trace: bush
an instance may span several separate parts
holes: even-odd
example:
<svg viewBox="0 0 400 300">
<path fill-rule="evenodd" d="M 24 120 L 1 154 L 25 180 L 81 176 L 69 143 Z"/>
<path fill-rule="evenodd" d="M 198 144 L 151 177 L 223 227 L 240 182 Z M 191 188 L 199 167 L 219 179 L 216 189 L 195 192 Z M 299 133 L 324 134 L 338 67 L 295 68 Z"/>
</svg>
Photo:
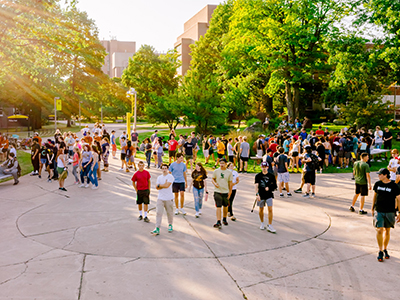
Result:
<svg viewBox="0 0 400 300">
<path fill-rule="evenodd" d="M 212 135 L 213 134 L 217 136 L 223 134 L 227 135 L 228 133 L 234 129 L 234 126 L 227 125 L 223 124 L 225 125 L 221 125 L 211 128 Z"/>
</svg>

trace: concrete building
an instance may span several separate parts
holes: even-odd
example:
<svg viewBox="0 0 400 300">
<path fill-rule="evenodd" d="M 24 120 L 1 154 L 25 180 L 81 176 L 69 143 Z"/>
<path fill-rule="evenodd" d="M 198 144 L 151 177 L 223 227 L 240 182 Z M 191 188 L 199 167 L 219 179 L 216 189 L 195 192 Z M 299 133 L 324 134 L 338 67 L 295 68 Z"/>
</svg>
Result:
<svg viewBox="0 0 400 300">
<path fill-rule="evenodd" d="M 136 52 L 136 42 L 129 42 L 113 40 L 104 40 L 100 43 L 105 47 L 107 54 L 105 58 L 105 62 L 101 70 L 110 77 L 121 77 L 124 70 L 128 65 L 129 61 L 129 58 L 133 56 Z"/>
<path fill-rule="evenodd" d="M 190 67 L 190 63 L 191 59 L 190 52 L 191 52 L 190 45 L 199 40 L 201 36 L 207 32 L 212 15 L 213 12 L 218 5 L 207 5 L 201 10 L 186 22 L 184 24 L 184 33 L 178 37 L 174 47 L 178 52 L 180 54 L 180 58 L 182 62 L 182 66 L 178 70 L 178 75 L 185 75 L 187 71 Z"/>
</svg>

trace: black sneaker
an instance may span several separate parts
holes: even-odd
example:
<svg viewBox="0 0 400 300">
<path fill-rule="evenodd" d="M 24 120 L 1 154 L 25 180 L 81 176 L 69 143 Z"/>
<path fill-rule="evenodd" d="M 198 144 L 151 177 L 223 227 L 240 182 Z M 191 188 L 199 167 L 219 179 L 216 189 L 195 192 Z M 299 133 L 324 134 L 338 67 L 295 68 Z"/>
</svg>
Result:
<svg viewBox="0 0 400 300">
<path fill-rule="evenodd" d="M 13 184 L 13 185 L 17 185 L 19 182 L 20 181 L 15 181 Z"/>
<path fill-rule="evenodd" d="M 383 254 L 384 256 L 383 251 L 379 251 L 378 256 L 377 258 L 379 262 L 382 262 L 383 260 Z"/>
<path fill-rule="evenodd" d="M 64 187 L 63 187 L 61 188 L 60 189 L 60 190 L 65 191 L 66 191 L 68 190 Z"/>
<path fill-rule="evenodd" d="M 302 189 L 298 188 L 300 189 L 294 190 L 295 193 L 302 193 Z"/>
<path fill-rule="evenodd" d="M 386 249 L 382 251 L 384 252 L 384 258 L 387 259 L 391 258 L 390 257 L 390 255 L 388 253 Z"/>
<path fill-rule="evenodd" d="M 143 220 L 143 218 L 141 214 L 138 218 L 139 221 Z"/>
<path fill-rule="evenodd" d="M 228 226 L 228 223 L 225 219 L 223 222 L 223 225 Z"/>
<path fill-rule="evenodd" d="M 41 179 L 41 175 L 38 175 L 38 178 Z"/>
<path fill-rule="evenodd" d="M 315 193 L 312 193 L 311 196 L 311 198 L 315 198 Z"/>
<path fill-rule="evenodd" d="M 309 198 L 311 196 L 307 193 L 302 196 L 305 198 Z"/>
<path fill-rule="evenodd" d="M 362 215 L 367 214 L 367 211 L 361 210 L 359 210 L 359 214 Z"/>
<path fill-rule="evenodd" d="M 280 197 L 284 197 L 283 193 L 280 193 Z"/>
<path fill-rule="evenodd" d="M 291 197 L 292 195 L 289 191 L 287 194 L 288 197 Z"/>
<path fill-rule="evenodd" d="M 148 222 L 146 223 L 150 222 L 149 218 L 147 216 L 144 218 L 144 222 Z"/>
<path fill-rule="evenodd" d="M 217 222 L 217 223 L 212 226 L 215 228 L 221 229 L 222 227 L 220 221 Z"/>
<path fill-rule="evenodd" d="M 349 210 L 352 212 L 355 212 L 355 210 L 353 206 L 350 206 Z"/>
</svg>

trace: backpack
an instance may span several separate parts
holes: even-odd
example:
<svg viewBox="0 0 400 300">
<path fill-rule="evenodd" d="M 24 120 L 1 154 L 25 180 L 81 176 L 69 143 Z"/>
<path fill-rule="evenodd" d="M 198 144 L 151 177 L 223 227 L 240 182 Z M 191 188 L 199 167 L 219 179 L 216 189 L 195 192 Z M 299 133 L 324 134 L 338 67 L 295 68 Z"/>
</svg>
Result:
<svg viewBox="0 0 400 300">
<path fill-rule="evenodd" d="M 318 157 L 314 154 L 310 154 L 311 162 L 307 162 L 308 166 L 313 170 L 317 170 L 319 167 L 319 162 Z"/>
<path fill-rule="evenodd" d="M 344 146 L 344 151 L 349 152 L 351 152 L 353 149 L 353 142 L 349 140 L 345 140 L 347 141 L 345 142 L 343 148 Z"/>
<path fill-rule="evenodd" d="M 126 152 L 126 157 L 130 157 L 132 153 L 131 152 L 130 148 L 128 148 Z"/>
</svg>

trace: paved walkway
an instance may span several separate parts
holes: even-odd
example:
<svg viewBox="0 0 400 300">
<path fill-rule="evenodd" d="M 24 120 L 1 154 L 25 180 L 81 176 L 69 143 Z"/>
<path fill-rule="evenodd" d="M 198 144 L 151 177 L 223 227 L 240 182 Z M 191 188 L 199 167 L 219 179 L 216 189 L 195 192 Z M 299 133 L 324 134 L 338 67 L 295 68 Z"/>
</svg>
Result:
<svg viewBox="0 0 400 300">
<path fill-rule="evenodd" d="M 0 299 L 88 299 L 208 299 L 314 299 L 396 299 L 395 289 L 399 277 L 400 245 L 400 230 L 394 229 L 389 247 L 392 258 L 380 264 L 376 259 L 377 249 L 371 215 L 363 216 L 348 211 L 354 183 L 349 174 L 317 175 L 317 199 L 305 199 L 296 193 L 292 198 L 274 198 L 274 224 L 277 234 L 259 230 L 258 212 L 250 213 L 254 199 L 253 175 L 241 175 L 234 207 L 237 222 L 231 221 L 219 231 L 211 227 L 215 221 L 215 208 L 212 199 L 205 203 L 202 216 L 197 220 L 194 216 L 193 196 L 186 192 L 186 205 L 188 214 L 175 216 L 173 233 L 167 233 L 165 214 L 160 235 L 155 237 L 150 234 L 155 222 L 154 206 L 157 193 L 154 187 L 155 179 L 161 172 L 151 169 L 153 187 L 151 195 L 150 223 L 139 222 L 135 196 L 130 180 L 132 173 L 118 172 L 120 161 L 111 159 L 111 171 L 102 175 L 99 190 L 81 189 L 74 185 L 72 174 L 66 181 L 67 192 L 59 192 L 57 182 L 47 183 L 45 179 L 27 176 L 21 177 L 19 186 L 13 186 L 11 181 L 0 184 Z M 297 188 L 301 177 L 291 174 L 291 189 Z M 366 208 L 370 209 L 372 196 L 368 196 Z M 372 174 L 373 182 L 378 175 Z"/>
</svg>

